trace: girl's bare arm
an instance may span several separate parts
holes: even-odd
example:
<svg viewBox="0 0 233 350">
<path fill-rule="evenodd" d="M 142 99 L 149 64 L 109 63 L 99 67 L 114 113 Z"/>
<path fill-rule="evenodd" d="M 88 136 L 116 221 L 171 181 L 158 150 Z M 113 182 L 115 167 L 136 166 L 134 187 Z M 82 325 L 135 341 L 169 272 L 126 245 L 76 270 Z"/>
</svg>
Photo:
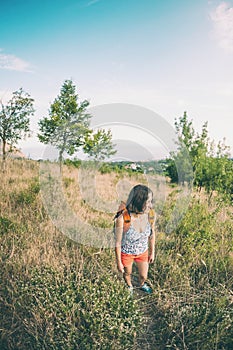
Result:
<svg viewBox="0 0 233 350">
<path fill-rule="evenodd" d="M 123 230 L 123 222 L 124 224 L 123 216 L 121 215 L 116 219 L 115 226 L 115 250 L 117 266 L 118 270 L 123 273 L 124 272 L 124 268 L 121 259 L 121 245 Z"/>
<path fill-rule="evenodd" d="M 153 263 L 155 256 L 155 219 L 154 222 L 151 229 L 152 229 L 152 233 L 149 238 L 149 263 Z"/>
</svg>

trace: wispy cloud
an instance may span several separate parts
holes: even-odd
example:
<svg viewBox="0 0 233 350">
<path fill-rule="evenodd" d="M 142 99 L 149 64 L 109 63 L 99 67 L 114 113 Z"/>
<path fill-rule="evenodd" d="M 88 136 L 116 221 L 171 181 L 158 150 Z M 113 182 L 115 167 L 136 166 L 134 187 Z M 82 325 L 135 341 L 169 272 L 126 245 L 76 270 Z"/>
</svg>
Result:
<svg viewBox="0 0 233 350">
<path fill-rule="evenodd" d="M 29 63 L 14 55 L 10 54 L 5 54 L 0 48 L 0 69 L 7 70 L 12 70 L 22 72 L 32 72 L 32 65 Z"/>
<path fill-rule="evenodd" d="M 85 5 L 88 7 L 94 5 L 94 4 L 99 2 L 102 0 L 92 0 L 88 1 L 89 2 Z"/>
<path fill-rule="evenodd" d="M 233 8 L 229 4 L 225 2 L 221 2 L 215 9 L 215 10 L 210 13 L 210 17 L 213 23 L 214 27 L 214 35 L 220 47 L 224 49 L 225 51 L 229 52 L 233 52 Z"/>
</svg>

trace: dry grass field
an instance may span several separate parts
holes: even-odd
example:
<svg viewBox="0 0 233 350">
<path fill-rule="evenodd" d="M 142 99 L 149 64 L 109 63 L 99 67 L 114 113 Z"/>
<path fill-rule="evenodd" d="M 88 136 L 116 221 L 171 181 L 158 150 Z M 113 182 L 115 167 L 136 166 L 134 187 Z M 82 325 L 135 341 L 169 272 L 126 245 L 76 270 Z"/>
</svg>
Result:
<svg viewBox="0 0 233 350">
<path fill-rule="evenodd" d="M 115 173 L 101 174 L 96 167 L 84 166 L 78 169 L 72 166 L 64 166 L 62 176 L 58 173 L 56 164 L 50 165 L 28 160 L 8 160 L 5 173 L 1 172 L 0 195 L 0 277 L 1 281 L 0 300 L 1 315 L 0 326 L 0 349 L 60 349 L 64 350 L 87 349 L 192 349 L 208 350 L 232 349 L 232 310 L 233 304 L 232 281 L 233 269 L 232 246 L 232 231 L 233 227 L 232 210 L 216 195 L 209 204 L 205 195 L 172 186 L 161 177 L 155 175 L 149 177 L 142 174 Z M 137 183 L 145 183 L 151 187 L 155 195 L 154 205 L 157 215 L 156 261 L 150 268 L 149 279 L 154 291 L 150 296 L 143 295 L 136 289 L 133 299 L 129 296 L 115 265 L 114 250 L 108 243 L 112 238 L 113 217 L 120 200 L 126 200 L 129 189 Z M 179 210 L 183 211 L 183 215 L 178 217 Z M 135 270 L 134 282 L 137 286 Z"/>
</svg>

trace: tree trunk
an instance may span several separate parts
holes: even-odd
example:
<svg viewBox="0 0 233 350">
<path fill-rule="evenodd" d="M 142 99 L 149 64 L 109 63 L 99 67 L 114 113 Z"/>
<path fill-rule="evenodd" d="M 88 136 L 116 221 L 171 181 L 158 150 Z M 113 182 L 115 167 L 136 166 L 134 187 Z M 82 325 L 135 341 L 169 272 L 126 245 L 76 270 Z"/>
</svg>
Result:
<svg viewBox="0 0 233 350">
<path fill-rule="evenodd" d="M 6 141 L 7 140 L 3 139 L 2 144 L 2 171 L 5 172 L 6 168 Z"/>
<path fill-rule="evenodd" d="M 5 162 L 6 158 L 6 141 L 7 140 L 3 139 L 2 150 L 3 158 L 3 162 Z"/>
<path fill-rule="evenodd" d="M 59 152 L 59 161 L 60 173 L 62 173 L 62 164 L 63 152 L 61 149 Z"/>
</svg>

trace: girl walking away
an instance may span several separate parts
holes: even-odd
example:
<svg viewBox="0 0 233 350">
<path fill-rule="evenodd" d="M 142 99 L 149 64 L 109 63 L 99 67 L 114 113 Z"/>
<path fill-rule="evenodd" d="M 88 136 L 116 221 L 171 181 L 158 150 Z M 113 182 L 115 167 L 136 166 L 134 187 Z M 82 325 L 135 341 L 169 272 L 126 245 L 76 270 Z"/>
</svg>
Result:
<svg viewBox="0 0 233 350">
<path fill-rule="evenodd" d="M 138 268 L 140 289 L 148 294 L 152 293 L 152 290 L 146 282 L 148 274 L 149 263 L 153 263 L 154 259 L 154 250 L 155 238 L 154 223 L 155 219 L 153 214 L 151 212 L 152 207 L 153 193 L 147 186 L 141 185 L 137 185 L 132 188 L 129 194 L 126 204 L 120 208 L 115 217 L 115 252 L 118 271 L 122 273 L 131 294 L 133 293 L 133 287 L 131 279 L 132 269 L 133 263 L 135 262 Z"/>
</svg>

